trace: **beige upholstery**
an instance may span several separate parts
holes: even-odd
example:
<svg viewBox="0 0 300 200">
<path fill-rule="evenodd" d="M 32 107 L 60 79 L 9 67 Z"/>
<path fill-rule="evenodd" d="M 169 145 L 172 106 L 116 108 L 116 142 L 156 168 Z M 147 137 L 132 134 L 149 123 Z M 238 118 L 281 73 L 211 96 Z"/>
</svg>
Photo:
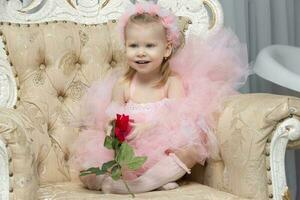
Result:
<svg viewBox="0 0 300 200">
<path fill-rule="evenodd" d="M 18 100 L 14 109 L 1 108 L 0 117 L 0 138 L 5 143 L 10 156 L 9 165 L 10 169 L 10 199 L 20 199 L 24 200 L 41 199 L 126 199 L 130 196 L 110 195 L 105 195 L 100 192 L 84 189 L 74 173 L 70 169 L 67 162 L 70 156 L 70 147 L 80 132 L 69 124 L 78 118 L 78 111 L 79 101 L 93 81 L 103 78 L 110 69 L 116 66 L 121 66 L 124 61 L 124 55 L 115 30 L 115 21 L 106 24 L 92 25 L 82 25 L 71 22 L 55 22 L 32 25 L 24 25 L 5 23 L 0 26 L 9 60 L 17 82 L 18 92 Z M 193 175 L 185 177 L 186 180 L 198 181 L 198 183 L 189 182 L 178 189 L 171 191 L 157 191 L 138 195 L 138 199 L 241 199 L 246 198 L 253 199 L 268 199 L 271 184 L 269 178 L 268 155 L 265 148 L 272 131 L 280 121 L 292 114 L 300 117 L 300 100 L 296 98 L 263 94 L 253 94 L 251 95 L 238 95 L 230 98 L 225 102 L 216 131 L 221 151 L 221 158 L 209 161 L 204 168 L 198 166 L 193 169 Z M 186 21 L 182 19 L 182 31 L 186 28 Z M 203 183 L 211 187 L 204 186 L 199 183 Z M 291 111 L 290 107 L 297 108 Z"/>
<path fill-rule="evenodd" d="M 182 200 L 195 200 L 199 199 L 204 200 L 213 200 L 217 199 L 228 200 L 242 200 L 243 198 L 238 197 L 234 195 L 213 189 L 213 188 L 196 183 L 191 182 L 181 186 L 177 189 L 169 191 L 159 191 L 137 194 L 135 199 L 162 200 L 171 200 L 175 199 Z M 78 185 L 73 183 L 59 183 L 57 184 L 50 184 L 41 186 L 39 190 L 39 197 L 43 199 L 51 199 L 54 195 L 56 199 L 68 199 L 72 200 L 95 199 L 112 200 L 127 199 L 131 199 L 131 195 L 103 194 L 98 191 L 91 191 L 83 189 L 82 185 Z"/>
</svg>

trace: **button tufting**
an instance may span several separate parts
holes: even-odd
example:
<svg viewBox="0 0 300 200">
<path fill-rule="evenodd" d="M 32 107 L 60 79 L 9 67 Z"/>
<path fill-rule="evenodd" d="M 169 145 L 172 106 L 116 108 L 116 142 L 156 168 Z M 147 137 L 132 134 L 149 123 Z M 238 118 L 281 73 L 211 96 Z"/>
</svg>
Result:
<svg viewBox="0 0 300 200">
<path fill-rule="evenodd" d="M 67 161 L 69 160 L 69 155 L 67 154 L 64 155 L 64 160 Z"/>
<path fill-rule="evenodd" d="M 62 96 L 58 96 L 58 100 L 61 102 L 65 101 L 64 100 L 64 97 Z"/>
<path fill-rule="evenodd" d="M 11 194 L 13 192 L 13 188 L 10 188 L 9 191 Z"/>
<path fill-rule="evenodd" d="M 40 67 L 41 70 L 43 70 L 47 67 L 43 64 L 41 64 Z"/>
<path fill-rule="evenodd" d="M 265 155 L 268 156 L 271 154 L 268 152 L 266 152 Z"/>
<path fill-rule="evenodd" d="M 47 122 L 47 132 L 49 133 L 51 129 L 51 125 L 50 122 Z"/>
<path fill-rule="evenodd" d="M 272 181 L 270 180 L 268 180 L 268 185 L 272 185 Z"/>
<path fill-rule="evenodd" d="M 291 107 L 290 109 L 289 107 L 289 112 L 293 114 L 295 114 L 297 111 L 297 109 L 293 107 Z"/>
<path fill-rule="evenodd" d="M 77 70 L 81 68 L 81 64 L 77 62 L 75 65 Z"/>
</svg>

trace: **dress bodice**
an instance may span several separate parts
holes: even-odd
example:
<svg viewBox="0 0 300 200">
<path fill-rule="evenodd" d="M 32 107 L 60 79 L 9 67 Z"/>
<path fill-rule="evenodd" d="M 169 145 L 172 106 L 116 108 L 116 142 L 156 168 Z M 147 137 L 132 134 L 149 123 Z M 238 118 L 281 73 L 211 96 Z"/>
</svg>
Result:
<svg viewBox="0 0 300 200">
<path fill-rule="evenodd" d="M 136 76 L 134 76 L 130 84 L 129 90 L 129 99 L 125 106 L 125 109 L 130 113 L 141 113 L 153 111 L 158 110 L 163 106 L 165 106 L 169 100 L 166 96 L 167 96 L 167 94 L 165 86 L 164 85 L 161 89 L 160 88 L 161 92 L 162 99 L 158 101 L 145 103 L 138 103 L 132 100 L 133 99 L 132 96 L 133 96 L 136 89 Z"/>
<path fill-rule="evenodd" d="M 148 112 L 158 110 L 164 106 L 166 106 L 167 102 L 171 100 L 167 98 L 162 98 L 164 99 L 155 102 L 143 103 L 137 103 L 130 100 L 127 102 L 125 107 L 128 112 L 133 113 Z"/>
</svg>

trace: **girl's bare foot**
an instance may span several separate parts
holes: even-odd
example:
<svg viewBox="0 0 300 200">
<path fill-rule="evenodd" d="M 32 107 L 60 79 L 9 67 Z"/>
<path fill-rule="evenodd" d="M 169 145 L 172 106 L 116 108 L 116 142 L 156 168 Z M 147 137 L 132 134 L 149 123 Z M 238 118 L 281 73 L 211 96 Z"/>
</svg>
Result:
<svg viewBox="0 0 300 200">
<path fill-rule="evenodd" d="M 102 183 L 105 177 L 105 175 L 96 176 L 95 174 L 90 174 L 92 175 L 81 176 L 79 177 L 81 181 L 88 189 L 93 190 L 100 190 L 101 188 Z"/>
<path fill-rule="evenodd" d="M 177 188 L 180 186 L 175 182 L 170 182 L 160 187 L 159 190 L 172 190 Z"/>
</svg>

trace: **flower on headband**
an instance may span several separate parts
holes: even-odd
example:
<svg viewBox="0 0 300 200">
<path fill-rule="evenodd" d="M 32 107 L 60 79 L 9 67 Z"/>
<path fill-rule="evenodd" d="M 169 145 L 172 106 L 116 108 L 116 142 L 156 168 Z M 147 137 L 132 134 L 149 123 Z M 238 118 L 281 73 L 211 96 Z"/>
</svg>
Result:
<svg viewBox="0 0 300 200">
<path fill-rule="evenodd" d="M 143 14 L 144 13 L 144 9 L 141 3 L 137 3 L 139 4 L 136 4 L 135 10 L 137 14 Z"/>
<path fill-rule="evenodd" d="M 165 16 L 167 17 L 162 18 L 162 20 L 161 20 L 164 26 L 168 26 L 172 24 L 173 22 L 174 24 L 174 17 L 170 16 Z"/>
<path fill-rule="evenodd" d="M 150 13 L 148 14 L 154 15 L 159 12 L 160 8 L 161 7 L 156 4 L 152 4 L 150 7 L 148 12 Z"/>
<path fill-rule="evenodd" d="M 125 28 L 128 22 L 129 18 L 133 15 L 137 15 L 145 13 L 147 13 L 153 16 L 155 16 L 155 15 L 159 17 L 162 24 L 166 30 L 166 36 L 168 41 L 172 43 L 173 47 L 175 48 L 179 46 L 179 29 L 177 25 L 176 17 L 169 11 L 160 7 L 159 5 L 155 4 L 152 2 L 148 2 L 144 3 L 138 3 L 134 5 L 126 11 L 124 13 L 120 18 L 119 20 L 118 27 L 122 41 L 125 43 L 125 38 L 124 36 L 125 32 Z"/>
</svg>

